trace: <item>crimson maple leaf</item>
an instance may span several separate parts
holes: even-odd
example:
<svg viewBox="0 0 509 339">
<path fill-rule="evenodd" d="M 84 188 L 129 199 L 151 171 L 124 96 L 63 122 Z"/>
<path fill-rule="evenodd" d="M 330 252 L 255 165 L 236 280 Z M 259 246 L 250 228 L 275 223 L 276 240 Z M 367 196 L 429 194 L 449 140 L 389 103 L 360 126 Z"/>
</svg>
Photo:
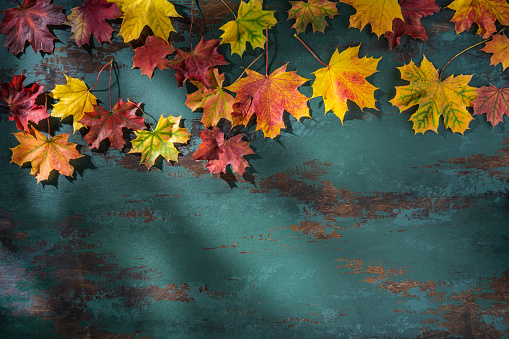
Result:
<svg viewBox="0 0 509 339">
<path fill-rule="evenodd" d="M 15 55 L 23 51 L 25 43 L 28 40 L 35 53 L 40 50 L 45 52 L 52 53 L 54 48 L 53 41 L 57 38 L 48 30 L 47 25 L 58 25 L 64 22 L 66 18 L 62 11 L 62 6 L 56 6 L 50 3 L 51 0 L 24 0 L 20 7 L 7 9 L 2 11 L 4 17 L 0 25 L 0 34 L 4 34 L 7 36 L 5 41 L 4 46 L 9 48 L 10 52 Z"/>
<path fill-rule="evenodd" d="M 35 100 L 42 91 L 44 87 L 35 83 L 30 87 L 24 87 L 23 83 L 26 78 L 24 74 L 20 75 L 15 75 L 11 83 L 2 82 L 0 85 L 2 90 L 1 95 L 1 99 L 7 103 L 10 108 L 9 121 L 15 120 L 18 130 L 22 130 L 29 131 L 28 122 L 30 121 L 37 123 L 41 120 L 50 117 L 45 107 L 41 106 L 35 104 Z"/>
<path fill-rule="evenodd" d="M 112 111 L 108 112 L 103 108 L 98 105 L 94 106 L 94 111 L 85 113 L 79 122 L 84 125 L 90 127 L 90 131 L 83 137 L 92 148 L 99 148 L 101 141 L 107 138 L 111 141 L 111 146 L 121 150 L 125 143 L 123 136 L 123 127 L 138 130 L 145 129 L 144 119 L 135 114 L 138 108 L 138 104 L 132 101 L 124 102 L 120 97 Z"/>
<path fill-rule="evenodd" d="M 298 120 L 303 117 L 309 117 L 309 110 L 307 106 L 308 98 L 298 91 L 298 87 L 309 80 L 300 76 L 294 71 L 286 72 L 286 64 L 267 76 L 248 69 L 246 71 L 248 76 L 238 80 L 226 88 L 226 89 L 237 93 L 235 98 L 240 104 L 234 105 L 236 110 L 232 115 L 234 119 L 234 124 L 239 124 L 246 125 L 249 121 L 252 115 L 256 112 L 257 122 L 257 130 L 262 129 L 264 133 L 265 137 L 273 138 L 280 134 L 280 129 L 284 127 L 283 118 L 284 109 Z"/>
<path fill-rule="evenodd" d="M 168 68 L 169 61 L 166 57 L 170 54 L 174 53 L 175 49 L 171 44 L 169 44 L 164 40 L 155 36 L 149 36 L 146 40 L 144 45 L 134 49 L 135 53 L 133 60 L 133 67 L 131 68 L 139 67 L 142 73 L 146 75 L 151 79 L 155 68 L 159 68 L 161 70 Z"/>
<path fill-rule="evenodd" d="M 72 13 L 67 18 L 68 22 L 71 27 L 71 32 L 75 34 L 70 37 L 74 39 L 79 47 L 89 42 L 92 34 L 93 34 L 98 42 L 101 43 L 106 41 L 111 43 L 111 37 L 113 29 L 105 20 L 118 18 L 121 14 L 121 13 L 116 4 L 109 3 L 105 0 L 85 0 L 84 6 L 71 9 Z"/>
<path fill-rule="evenodd" d="M 392 21 L 392 31 L 387 32 L 383 35 L 388 39 L 391 49 L 400 43 L 400 38 L 404 35 L 410 35 L 415 39 L 427 40 L 427 36 L 424 27 L 421 22 L 422 18 L 438 12 L 440 8 L 435 2 L 435 0 L 400 0 L 399 2 L 404 20 L 397 18 Z"/>
<path fill-rule="evenodd" d="M 485 114 L 488 121 L 495 127 L 498 123 L 503 121 L 503 116 L 505 115 L 509 116 L 509 89 L 505 88 L 498 88 L 490 84 L 489 88 L 485 86 L 475 89 L 478 95 L 476 99 L 472 101 L 474 111 L 473 115 L 478 115 Z"/>
<path fill-rule="evenodd" d="M 216 51 L 220 41 L 218 39 L 214 39 L 207 41 L 202 37 L 192 52 L 187 52 L 177 49 L 177 54 L 173 60 L 169 63 L 169 67 L 175 69 L 177 72 L 175 76 L 178 82 L 180 88 L 189 77 L 199 81 L 209 88 L 210 84 L 207 78 L 207 72 L 210 67 L 221 65 L 227 65 L 228 63 L 221 54 Z"/>
<path fill-rule="evenodd" d="M 232 165 L 232 170 L 242 175 L 249 164 L 244 156 L 255 153 L 250 147 L 248 141 L 242 141 L 243 134 L 236 135 L 226 140 L 224 135 L 218 127 L 214 126 L 213 130 L 206 129 L 200 132 L 200 135 L 202 139 L 202 144 L 199 145 L 198 149 L 193 155 L 193 160 L 207 160 L 206 168 L 213 174 L 223 172 L 225 172 L 228 165 Z"/>
</svg>

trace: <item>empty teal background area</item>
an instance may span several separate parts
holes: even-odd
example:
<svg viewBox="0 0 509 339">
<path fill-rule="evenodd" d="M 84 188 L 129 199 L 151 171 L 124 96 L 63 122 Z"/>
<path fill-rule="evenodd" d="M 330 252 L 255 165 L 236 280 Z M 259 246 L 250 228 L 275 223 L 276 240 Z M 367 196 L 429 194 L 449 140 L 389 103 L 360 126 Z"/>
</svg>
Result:
<svg viewBox="0 0 509 339">
<path fill-rule="evenodd" d="M 200 144 L 201 114 L 185 107 L 186 94 L 194 90 L 190 84 L 179 89 L 172 69 L 156 70 L 152 80 L 132 66 L 133 48 L 114 33 L 112 42 L 80 48 L 70 38 L 70 27 L 60 25 L 52 30 L 57 37 L 54 54 L 35 54 L 29 46 L 17 57 L 1 47 L 0 81 L 10 82 L 15 74 L 25 73 L 28 84 L 36 81 L 48 91 L 65 82 L 64 74 L 84 80 L 91 88 L 101 68 L 113 58 L 118 66 L 113 78 L 112 96 L 141 102 L 153 125 L 160 114 L 180 116 L 192 136 L 176 163 L 160 162 L 148 172 L 137 155 L 113 149 L 91 151 L 78 131 L 70 137 L 85 157 L 73 163 L 77 169 L 73 179 L 53 174 L 49 180 L 38 184 L 27 166 L 22 168 L 10 162 L 17 128 L 2 108 L 0 127 L 0 325 L 3 337 L 205 338 L 294 337 L 300 338 L 361 337 L 417 338 L 448 337 L 480 338 L 509 336 L 508 298 L 509 292 L 509 148 L 508 117 L 494 129 L 484 116 L 476 116 L 463 136 L 440 127 L 437 133 L 414 134 L 409 118 L 414 109 L 402 113 L 388 102 L 396 93 L 395 86 L 406 85 L 396 67 L 427 57 L 438 69 L 461 50 L 482 40 L 474 28 L 456 35 L 448 1 L 436 1 L 442 11 L 423 20 L 429 39 L 425 42 L 407 37 L 392 51 L 384 37 L 379 38 L 369 30 L 348 28 L 353 7 L 339 2 L 339 16 L 329 19 L 325 34 L 308 31 L 299 35 L 325 63 L 335 51 L 361 44 L 360 56 L 380 58 L 378 72 L 368 78 L 376 87 L 377 109 L 361 110 L 351 101 L 343 125 L 332 112 L 325 113 L 321 97 L 309 100 L 311 119 L 296 120 L 285 112 L 286 129 L 275 139 L 266 138 L 252 126 L 246 136 L 256 154 L 247 157 L 251 167 L 246 174 L 210 175 L 202 163 L 191 159 Z M 287 63 L 289 69 L 310 80 L 299 91 L 311 98 L 315 71 L 322 66 L 293 35 L 292 21 L 287 21 L 288 1 L 265 1 L 265 9 L 276 10 L 277 25 L 269 31 L 269 72 Z M 473 74 L 471 86 L 504 85 L 509 79 L 501 65 L 490 66 L 490 55 L 474 48 L 452 62 L 442 75 Z M 199 1 L 195 6 L 192 40 L 195 46 L 202 34 L 208 39 L 219 38 L 221 25 L 234 18 L 220 1 Z M 219 67 L 230 85 L 262 51 L 249 49 L 242 58 L 231 55 L 229 45 L 220 45 L 219 50 L 231 64 Z M 189 48 L 190 1 L 173 1 L 183 18 L 174 20 L 176 31 L 171 37 L 176 48 Z M 109 108 L 108 73 L 103 73 L 94 92 L 103 107 Z M 70 8 L 82 5 L 81 1 L 53 0 L 70 14 Z M 67 123 L 52 126 L 55 133 L 72 133 L 72 127 Z M 250 68 L 263 73 L 266 65 L 262 56 Z M 1 0 L 2 10 L 14 6 L 11 1 Z M 118 32 L 120 20 L 111 24 Z M 239 2 L 227 1 L 236 9 Z"/>
</svg>

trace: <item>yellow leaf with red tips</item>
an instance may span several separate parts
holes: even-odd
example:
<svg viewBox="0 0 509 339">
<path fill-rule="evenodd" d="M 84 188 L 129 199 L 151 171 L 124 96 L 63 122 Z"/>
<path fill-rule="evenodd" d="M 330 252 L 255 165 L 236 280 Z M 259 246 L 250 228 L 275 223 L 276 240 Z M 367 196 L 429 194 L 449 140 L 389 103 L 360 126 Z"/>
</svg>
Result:
<svg viewBox="0 0 509 339">
<path fill-rule="evenodd" d="M 498 20 L 503 25 L 509 25 L 509 6 L 506 0 L 456 0 L 446 7 L 456 11 L 451 21 L 455 23 L 456 34 L 469 29 L 475 22 L 478 26 L 477 33 L 485 38 L 488 37 L 496 31 L 495 21 Z"/>
<path fill-rule="evenodd" d="M 377 72 L 378 59 L 365 57 L 359 60 L 358 56 L 360 45 L 358 46 L 349 48 L 340 53 L 336 50 L 331 59 L 328 66 L 313 72 L 316 78 L 312 85 L 313 89 L 313 98 L 322 96 L 325 106 L 325 114 L 330 110 L 339 117 L 342 123 L 347 109 L 347 99 L 355 102 L 361 109 L 366 108 L 375 108 L 375 102 L 374 93 L 377 88 L 368 82 L 365 78 Z"/>
</svg>

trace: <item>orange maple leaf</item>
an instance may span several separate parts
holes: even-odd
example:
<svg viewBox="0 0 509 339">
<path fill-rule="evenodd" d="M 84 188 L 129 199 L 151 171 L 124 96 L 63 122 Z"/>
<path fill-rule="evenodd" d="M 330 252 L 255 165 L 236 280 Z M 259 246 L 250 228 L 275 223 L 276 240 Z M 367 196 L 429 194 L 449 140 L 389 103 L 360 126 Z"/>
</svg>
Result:
<svg viewBox="0 0 509 339">
<path fill-rule="evenodd" d="M 257 122 L 257 130 L 261 129 L 266 137 L 273 138 L 280 134 L 280 129 L 285 127 L 282 119 L 284 109 L 298 120 L 303 117 L 310 117 L 307 104 L 308 98 L 298 91 L 298 87 L 309 80 L 300 76 L 294 71 L 286 72 L 287 63 L 269 75 L 263 75 L 252 70 L 246 69 L 247 77 L 238 80 L 226 88 L 226 89 L 236 93 L 236 100 L 241 104 L 242 114 L 236 118 L 235 124 L 247 125 L 252 115 L 256 112 Z"/>
<path fill-rule="evenodd" d="M 40 132 L 31 128 L 29 132 L 23 131 L 13 134 L 21 144 L 11 149 L 13 153 L 11 161 L 21 166 L 27 162 L 31 162 L 32 169 L 30 174 L 34 175 L 38 182 L 48 179 L 51 171 L 56 170 L 61 174 L 67 176 L 72 176 L 74 171 L 74 166 L 70 165 L 69 160 L 76 159 L 84 156 L 76 150 L 76 144 L 67 142 L 70 133 L 62 134 L 48 138 Z"/>
<path fill-rule="evenodd" d="M 401 8 L 397 0 L 339 0 L 342 2 L 351 5 L 356 9 L 356 13 L 350 17 L 350 27 L 362 30 L 366 25 L 371 24 L 372 32 L 379 36 L 387 32 L 392 30 L 392 24 L 393 20 L 398 18 L 404 20 L 401 10 Z"/>
<path fill-rule="evenodd" d="M 483 48 L 481 50 L 487 53 L 493 53 L 490 65 L 497 65 L 498 63 L 502 63 L 504 70 L 509 66 L 509 39 L 506 35 L 502 34 L 500 35 L 493 35 L 491 41 L 486 42 L 486 46 Z"/>
<path fill-rule="evenodd" d="M 509 25 L 509 6 L 505 0 L 456 0 L 446 7 L 456 11 L 451 21 L 455 23 L 455 28 L 457 34 L 469 29 L 475 22 L 479 27 L 476 33 L 486 38 L 495 32 L 496 32 L 495 21 L 498 20 L 503 25 Z"/>
</svg>

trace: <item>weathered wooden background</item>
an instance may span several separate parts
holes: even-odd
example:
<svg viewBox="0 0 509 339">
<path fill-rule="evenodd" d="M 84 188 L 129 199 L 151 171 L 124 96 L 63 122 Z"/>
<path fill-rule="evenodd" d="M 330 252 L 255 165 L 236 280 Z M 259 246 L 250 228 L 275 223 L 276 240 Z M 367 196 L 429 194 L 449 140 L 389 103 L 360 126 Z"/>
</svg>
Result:
<svg viewBox="0 0 509 339">
<path fill-rule="evenodd" d="M 310 100 L 311 118 L 299 122 L 287 116 L 287 128 L 275 141 L 253 131 L 249 136 L 257 155 L 248 157 L 252 168 L 247 176 L 210 174 L 190 157 L 200 143 L 201 114 L 190 111 L 184 104 L 188 88 L 178 89 L 173 70 L 156 71 L 152 80 L 132 68 L 133 47 L 114 34 L 113 43 L 80 48 L 70 38 L 70 28 L 57 27 L 52 30 L 58 38 L 54 54 L 34 54 L 31 47 L 17 57 L 0 48 L 0 81 L 11 81 L 13 75 L 25 72 L 29 82 L 38 81 L 48 91 L 65 82 L 64 74 L 82 79 L 91 87 L 101 67 L 114 57 L 118 67 L 113 86 L 113 96 L 143 102 L 145 111 L 153 116 L 180 115 L 193 136 L 177 163 L 163 163 L 148 172 L 137 156 L 113 150 L 91 151 L 77 133 L 73 138 L 87 157 L 75 162 L 77 170 L 74 179 L 54 175 L 50 181 L 38 185 L 27 169 L 10 163 L 11 149 L 16 146 L 15 126 L 2 111 L 0 126 L 0 296 L 1 338 L 48 337 L 164 338 L 171 337 L 451 337 L 480 338 L 509 336 L 509 248 L 509 119 L 493 129 L 484 116 L 477 116 L 463 136 L 441 128 L 437 134 L 414 135 L 408 112 L 402 114 L 387 102 L 395 95 L 395 86 L 405 84 L 396 68 L 412 60 L 420 64 L 424 53 L 438 68 L 463 49 L 481 40 L 474 28 L 457 36 L 450 20 L 454 12 L 446 9 L 424 20 L 429 39 L 426 43 L 405 37 L 401 45 L 390 51 L 386 39 L 347 26 L 353 7 L 339 3 L 340 16 L 333 18 L 325 34 L 308 32 L 300 36 L 326 63 L 335 50 L 361 44 L 361 56 L 382 57 L 376 74 L 368 78 L 380 89 L 376 93 L 378 110 L 361 111 L 352 103 L 343 126 L 333 113 L 325 115 L 321 98 Z M 312 72 L 322 67 L 294 37 L 286 12 L 291 7 L 287 1 L 266 1 L 266 9 L 277 10 L 278 25 L 269 31 L 269 66 L 271 71 L 286 63 L 302 76 L 313 80 Z M 449 65 L 444 74 L 474 74 L 471 85 L 503 85 L 509 78 L 500 65 L 490 66 L 490 55 L 474 48 Z M 202 33 L 209 39 L 220 36 L 219 27 L 233 17 L 220 1 L 198 1 L 192 39 L 196 43 Z M 231 56 L 227 45 L 219 48 L 231 64 L 221 68 L 230 84 L 262 50 L 250 51 L 242 58 Z M 189 47 L 190 1 L 173 1 L 184 18 L 176 20 L 175 47 Z M 108 75 L 102 75 L 95 95 L 108 107 Z M 53 0 L 67 9 L 81 5 L 81 1 Z M 262 57 L 251 68 L 263 72 L 265 67 Z M 11 1 L 1 0 L 1 10 L 14 6 Z M 300 91 L 311 97 L 309 82 Z M 73 132 L 66 123 L 57 132 Z M 452 1 L 436 1 L 442 8 Z M 239 1 L 229 1 L 236 10 Z"/>
</svg>

